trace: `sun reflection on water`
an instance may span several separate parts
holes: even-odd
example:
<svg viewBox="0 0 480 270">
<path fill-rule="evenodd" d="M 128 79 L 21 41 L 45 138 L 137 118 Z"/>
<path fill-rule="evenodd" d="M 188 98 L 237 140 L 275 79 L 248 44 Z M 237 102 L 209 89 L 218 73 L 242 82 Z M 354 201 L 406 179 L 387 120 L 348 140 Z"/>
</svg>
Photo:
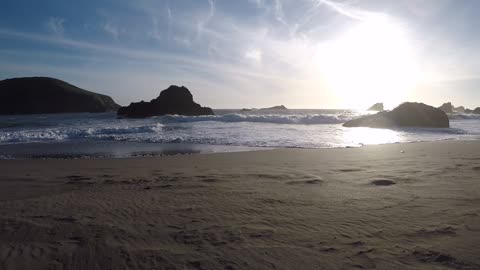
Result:
<svg viewBox="0 0 480 270">
<path fill-rule="evenodd" d="M 369 128 L 360 127 L 358 128 L 345 128 L 342 133 L 343 139 L 346 145 L 356 146 L 363 145 L 371 145 L 392 143 L 401 142 L 401 137 L 399 132 L 393 130 Z"/>
</svg>

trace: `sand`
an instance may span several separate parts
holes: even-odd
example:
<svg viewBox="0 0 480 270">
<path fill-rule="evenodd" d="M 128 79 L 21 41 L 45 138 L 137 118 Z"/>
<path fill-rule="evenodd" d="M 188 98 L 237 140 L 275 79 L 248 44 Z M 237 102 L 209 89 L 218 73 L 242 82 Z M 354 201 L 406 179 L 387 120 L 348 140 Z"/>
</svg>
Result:
<svg viewBox="0 0 480 270">
<path fill-rule="evenodd" d="M 0 269 L 395 269 L 480 269 L 480 141 L 449 141 L 445 142 L 402 144 L 364 147 L 355 149 L 330 149 L 318 150 L 284 149 L 251 152 L 164 157 L 159 158 L 108 160 L 0 160 Z"/>
</svg>

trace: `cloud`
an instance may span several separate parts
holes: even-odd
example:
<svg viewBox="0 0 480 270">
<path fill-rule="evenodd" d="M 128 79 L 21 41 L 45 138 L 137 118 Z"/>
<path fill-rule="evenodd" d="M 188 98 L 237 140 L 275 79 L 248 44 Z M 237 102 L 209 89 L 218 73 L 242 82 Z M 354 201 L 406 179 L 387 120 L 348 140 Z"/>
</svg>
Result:
<svg viewBox="0 0 480 270">
<path fill-rule="evenodd" d="M 173 17 L 172 12 L 169 6 L 167 6 L 166 11 L 167 11 L 167 15 L 168 29 L 167 28 L 168 33 L 168 37 L 170 40 L 172 29 Z"/>
<path fill-rule="evenodd" d="M 344 3 L 337 2 L 332 0 L 314 0 L 318 2 L 317 3 L 316 7 L 323 5 L 333 10 L 339 14 L 347 17 L 351 19 L 359 20 L 363 20 L 368 17 L 374 15 L 378 15 L 378 13 L 369 12 L 367 11 L 356 8 L 351 5 Z"/>
<path fill-rule="evenodd" d="M 112 36 L 112 38 L 118 41 L 119 35 L 119 30 L 117 26 L 116 26 L 111 22 L 107 22 L 102 25 L 103 32 L 104 31 L 108 34 Z"/>
<path fill-rule="evenodd" d="M 64 27 L 65 19 L 56 17 L 50 17 L 45 24 L 47 29 L 53 34 L 55 35 L 59 35 L 59 36 L 64 34 Z"/>
<path fill-rule="evenodd" d="M 209 7 L 209 11 L 208 15 L 204 18 L 198 21 L 197 26 L 197 37 L 195 38 L 199 39 L 202 35 L 206 27 L 206 26 L 212 19 L 215 15 L 216 5 L 215 7 L 216 1 L 217 0 L 208 0 Z"/>
<path fill-rule="evenodd" d="M 256 62 L 261 62 L 262 58 L 262 51 L 258 49 L 253 49 L 246 51 L 245 56 L 246 58 L 254 60 Z"/>
<path fill-rule="evenodd" d="M 280 22 L 285 25 L 288 25 L 285 20 L 284 16 L 283 7 L 281 0 L 275 0 L 275 14 L 276 20 Z"/>
<path fill-rule="evenodd" d="M 207 85 L 214 91 L 249 91 L 241 89 L 255 89 L 268 94 L 271 89 L 302 89 L 302 95 L 307 92 L 317 96 L 324 92 L 322 81 L 323 77 L 318 67 L 320 59 L 316 57 L 323 44 L 335 39 L 348 27 L 383 15 L 360 8 L 361 1 L 353 0 L 253 0 L 243 1 L 187 0 L 183 1 L 163 0 L 144 0 L 140 1 L 118 0 L 116 4 L 120 9 L 107 9 L 95 20 L 69 18 L 67 36 L 64 29 L 65 19 L 51 17 L 46 24 L 51 35 L 0 28 L 0 36 L 7 36 L 14 40 L 22 40 L 27 44 L 37 44 L 48 51 L 63 52 L 68 51 L 71 55 L 92 57 L 114 70 L 121 69 L 127 74 L 132 71 L 132 77 L 144 77 L 152 76 L 151 81 L 162 79 L 173 82 L 194 81 L 202 85 Z M 73 33 L 76 20 L 88 24 L 89 28 Z M 45 58 L 31 56 L 17 60 L 17 65 L 35 58 L 40 66 Z M 438 48 L 447 45 L 437 42 L 431 52 L 431 59 L 440 54 Z M 464 75 L 463 58 L 456 61 L 458 69 L 455 74 Z M 366 3 L 369 7 L 382 6 L 387 1 L 375 1 Z M 452 66 L 443 56 L 436 68 L 447 65 Z M 92 73 L 108 71 L 91 64 Z M 61 67 L 67 67 L 83 60 L 75 59 Z M 371 10 L 386 10 L 386 8 L 377 8 Z M 32 49 L 22 49 L 28 52 L 36 50 Z M 105 39 L 106 34 L 114 39 Z M 87 60 L 85 66 L 94 61 Z"/>
</svg>

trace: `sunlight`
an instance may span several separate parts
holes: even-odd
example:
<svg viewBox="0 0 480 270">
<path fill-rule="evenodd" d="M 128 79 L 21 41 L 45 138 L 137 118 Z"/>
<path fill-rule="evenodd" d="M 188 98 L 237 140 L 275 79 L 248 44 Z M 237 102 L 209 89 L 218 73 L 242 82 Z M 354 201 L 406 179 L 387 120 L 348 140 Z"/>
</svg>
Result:
<svg viewBox="0 0 480 270">
<path fill-rule="evenodd" d="M 401 138 L 397 132 L 393 130 L 384 129 L 364 128 L 355 128 L 351 129 L 346 129 L 342 135 L 344 143 L 347 145 L 359 146 L 360 145 L 374 145 L 391 143 L 395 143 L 401 141 Z"/>
<path fill-rule="evenodd" d="M 324 79 L 328 86 L 343 103 L 353 108 L 364 108 L 376 102 L 384 102 L 388 108 L 404 101 L 406 95 L 415 85 L 418 78 L 418 70 L 415 63 L 410 43 L 405 33 L 401 27 L 390 22 L 385 17 L 373 17 L 351 28 L 336 39 L 320 46 L 316 61 L 318 61 Z"/>
</svg>

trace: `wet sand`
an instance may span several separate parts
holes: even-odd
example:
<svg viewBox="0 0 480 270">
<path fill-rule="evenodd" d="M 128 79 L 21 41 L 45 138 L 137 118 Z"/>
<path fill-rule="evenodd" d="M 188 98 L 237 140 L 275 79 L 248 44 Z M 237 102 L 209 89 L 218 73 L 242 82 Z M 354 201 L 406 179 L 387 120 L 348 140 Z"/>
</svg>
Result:
<svg viewBox="0 0 480 270">
<path fill-rule="evenodd" d="M 129 159 L 76 160 L 0 160 L 0 269 L 480 269 L 480 141 L 446 141 L 441 142 L 371 146 L 353 149 L 325 149 L 321 150 L 283 149 L 249 152 Z"/>
</svg>

